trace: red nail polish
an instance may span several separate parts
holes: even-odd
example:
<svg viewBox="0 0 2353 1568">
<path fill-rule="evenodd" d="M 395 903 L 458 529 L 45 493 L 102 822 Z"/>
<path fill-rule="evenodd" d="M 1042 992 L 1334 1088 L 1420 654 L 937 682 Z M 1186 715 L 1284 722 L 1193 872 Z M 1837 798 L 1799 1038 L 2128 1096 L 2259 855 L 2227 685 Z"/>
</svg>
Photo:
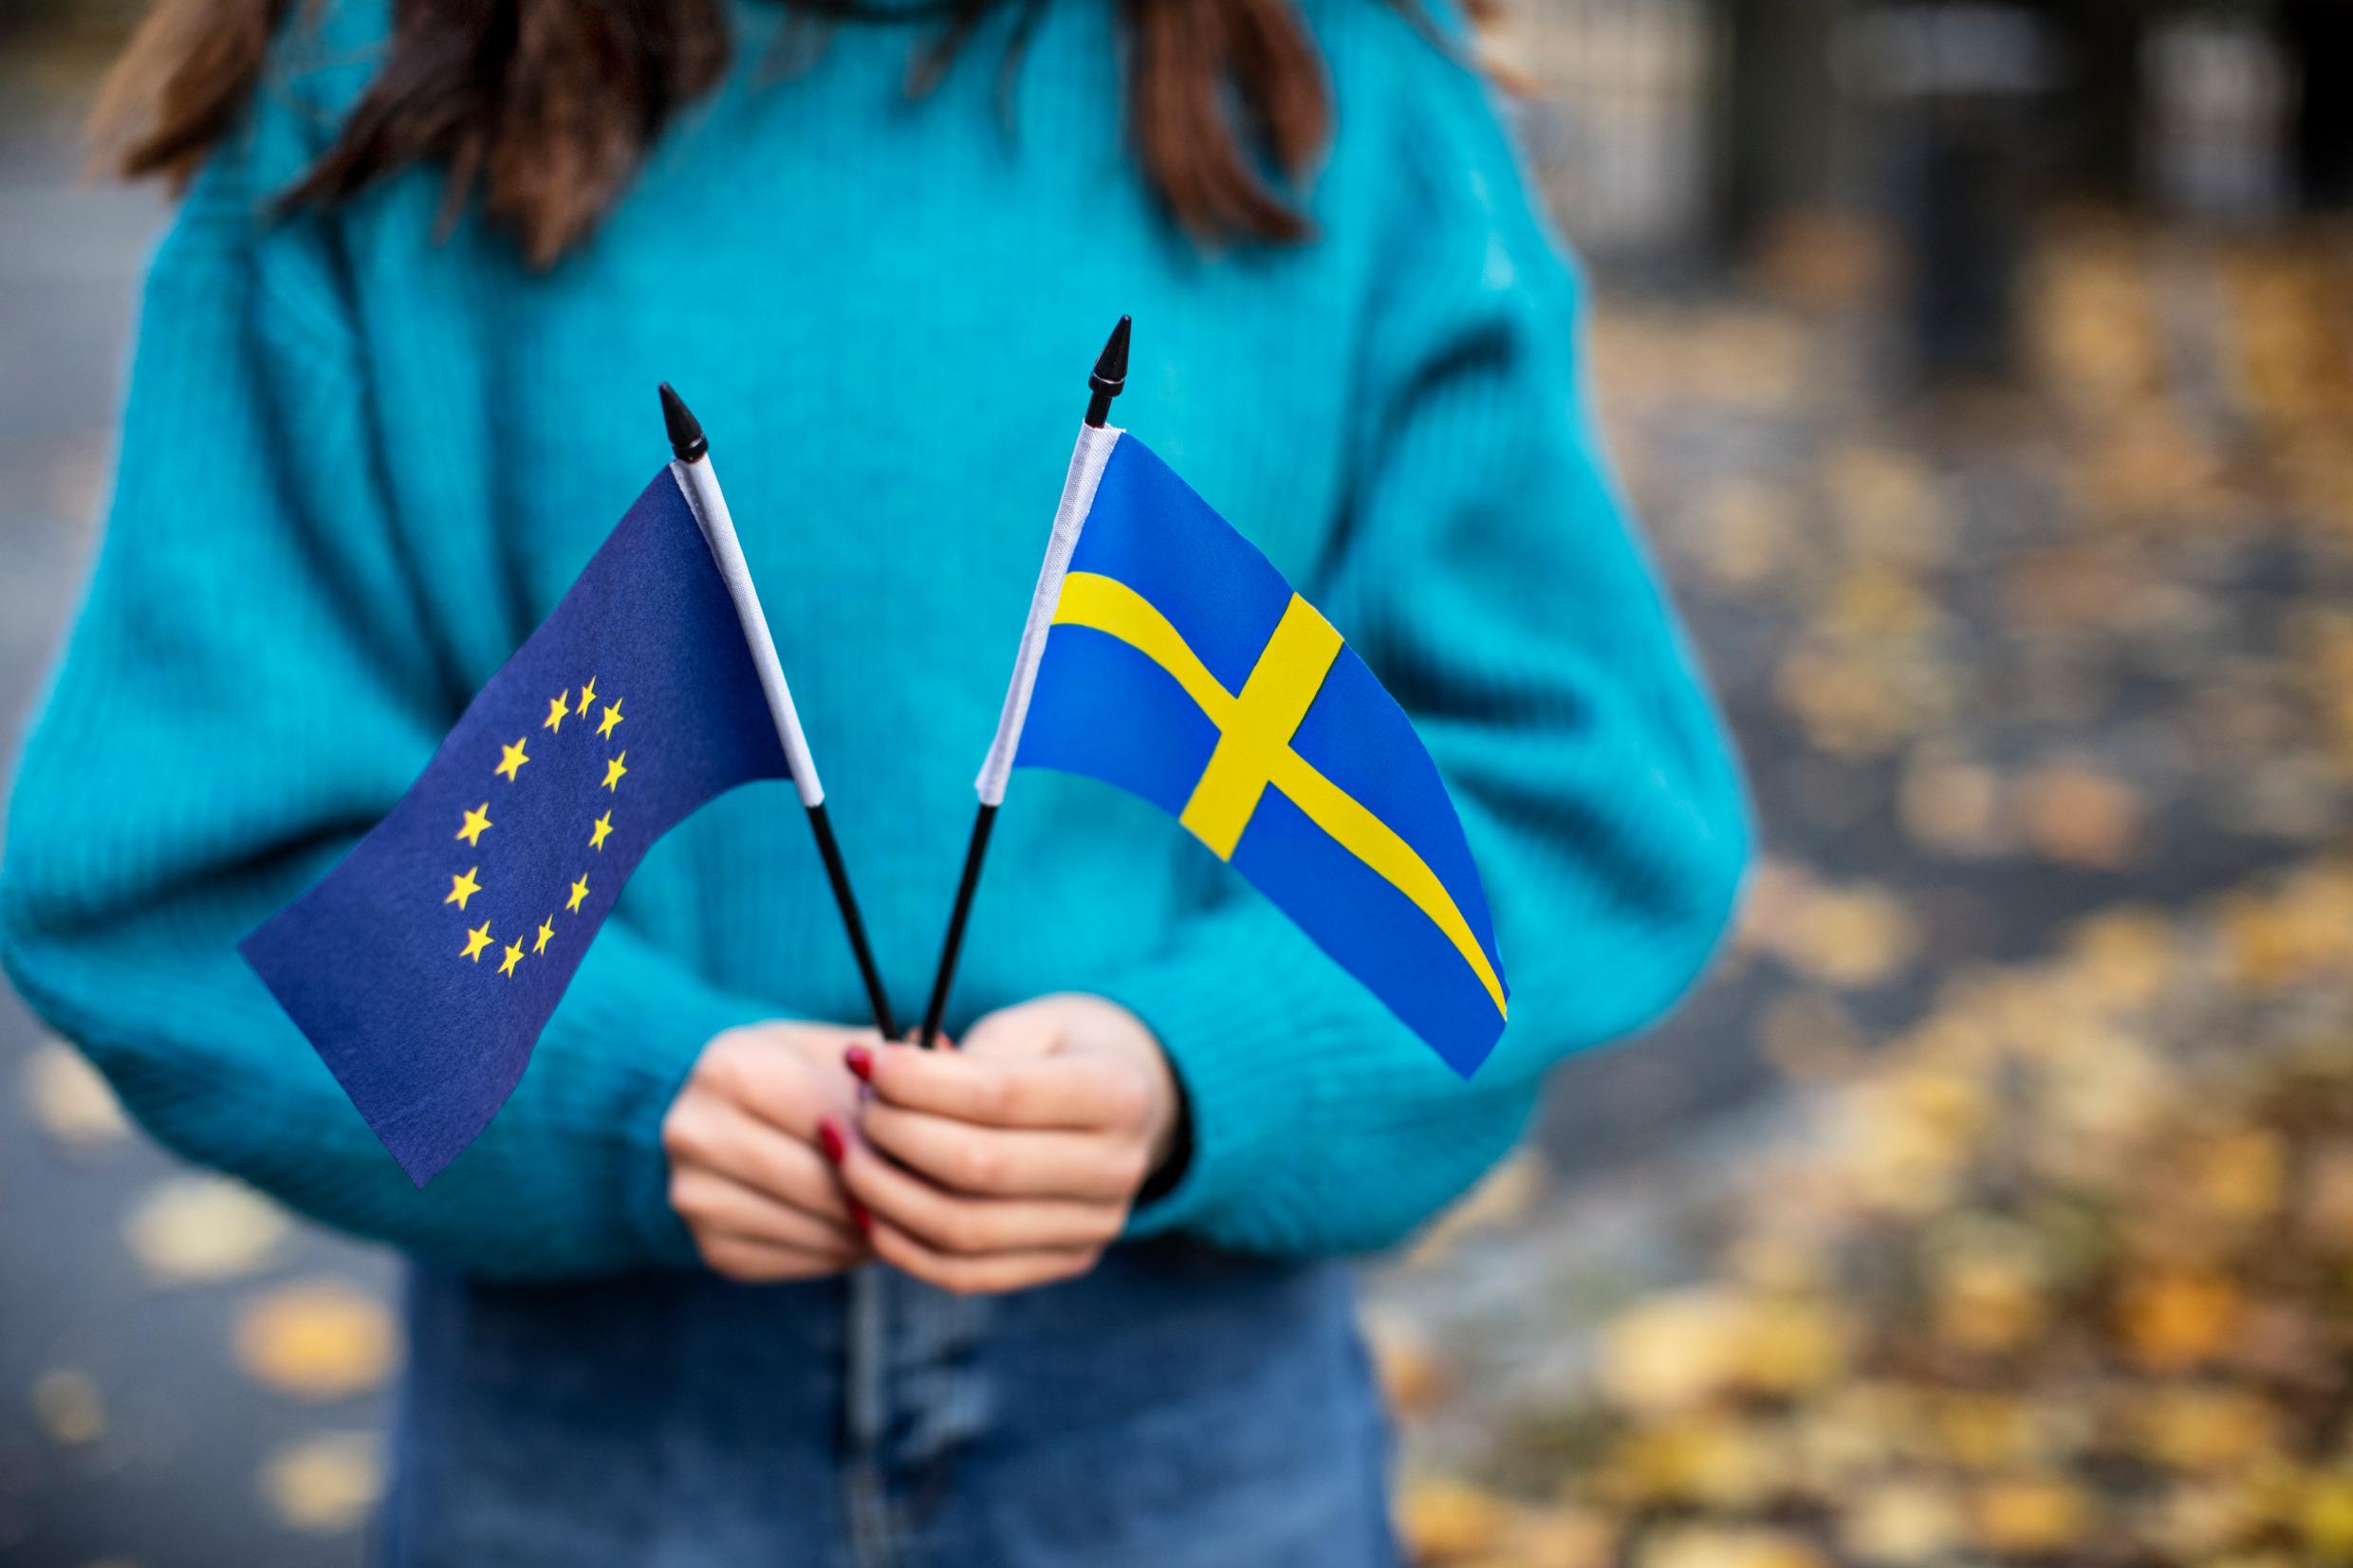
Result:
<svg viewBox="0 0 2353 1568">
<path fill-rule="evenodd" d="M 846 1138 L 838 1124 L 830 1117 L 821 1118 L 818 1128 L 820 1143 L 827 1158 L 836 1165 L 843 1164 L 846 1153 Z"/>
<path fill-rule="evenodd" d="M 862 1044 L 853 1044 L 845 1048 L 843 1059 L 847 1069 L 861 1079 L 871 1083 L 873 1071 L 873 1055 L 869 1048 Z"/>
<path fill-rule="evenodd" d="M 849 1199 L 846 1204 L 851 1217 L 862 1232 L 870 1236 L 873 1229 L 873 1223 L 871 1215 L 864 1206 L 857 1200 Z"/>
</svg>

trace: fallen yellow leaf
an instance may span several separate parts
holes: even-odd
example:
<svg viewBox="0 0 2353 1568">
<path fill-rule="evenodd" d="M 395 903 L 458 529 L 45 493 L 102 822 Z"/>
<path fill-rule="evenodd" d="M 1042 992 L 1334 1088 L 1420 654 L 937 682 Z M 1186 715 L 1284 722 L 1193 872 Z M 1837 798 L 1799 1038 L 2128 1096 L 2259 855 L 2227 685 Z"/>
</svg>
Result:
<svg viewBox="0 0 2353 1568">
<path fill-rule="evenodd" d="M 1426 1476 L 1409 1480 L 1399 1494 L 1398 1529 L 1416 1562 L 1449 1563 L 1491 1550 L 1500 1540 L 1512 1513 L 1509 1505 L 1492 1494 L 1467 1482 L 1448 1477 Z"/>
<path fill-rule="evenodd" d="M 1792 969 L 1842 989 L 1867 988 L 1889 981 L 1913 959 L 1919 947 L 1919 931 L 1902 903 L 1887 890 L 1860 884 L 1846 889 L 1818 888 L 1793 911 L 1793 919 L 1775 941 L 1774 950 Z"/>
<path fill-rule="evenodd" d="M 32 1403 L 36 1422 L 51 1442 L 61 1448 L 85 1447 L 103 1437 L 106 1427 L 104 1407 L 94 1381 L 84 1373 L 75 1368 L 54 1368 L 40 1374 L 32 1389 Z"/>
<path fill-rule="evenodd" d="M 1958 758 L 1918 755 L 1903 775 L 1899 790 L 1898 816 L 1911 840 L 1933 853 L 1958 858 L 1980 858 L 2003 853 L 2010 839 L 2003 815 L 2004 797 L 2001 780 L 1992 769 Z"/>
<path fill-rule="evenodd" d="M 2221 1355 L 2238 1323 L 2242 1303 L 2236 1285 L 2225 1275 L 2208 1270 L 2165 1268 L 2151 1270 L 2128 1282 L 2121 1302 L 2121 1329 L 2128 1352 L 2143 1365 L 2157 1371 L 2183 1371 Z"/>
<path fill-rule="evenodd" d="M 34 1118 L 47 1136 L 60 1145 L 74 1151 L 91 1150 L 119 1141 L 128 1133 L 128 1125 L 118 1100 L 102 1077 L 78 1051 L 54 1039 L 37 1047 L 25 1061 L 26 1099 Z"/>
<path fill-rule="evenodd" d="M 276 1392 L 306 1400 L 329 1400 L 378 1388 L 387 1379 L 397 1356 L 397 1337 L 391 1316 L 380 1302 L 353 1287 L 334 1281 L 290 1285 L 256 1299 L 240 1309 L 234 1341 L 238 1361 L 248 1374 Z"/>
<path fill-rule="evenodd" d="M 383 1478 L 380 1441 L 373 1432 L 335 1432 L 296 1442 L 270 1454 L 260 1477 L 263 1494 L 277 1518 L 289 1528 L 313 1533 L 340 1533 L 361 1524 L 381 1496 Z"/>
<path fill-rule="evenodd" d="M 228 1178 L 191 1175 L 171 1177 L 149 1189 L 125 1222 L 124 1242 L 151 1278 L 166 1284 L 183 1284 L 224 1280 L 256 1272 L 272 1260 L 290 1229 L 283 1211 L 252 1190 Z"/>
<path fill-rule="evenodd" d="M 1892 1482 L 1870 1486 L 1852 1499 L 1842 1518 L 1840 1543 L 1844 1553 L 1859 1563 L 1899 1568 L 1938 1560 L 1958 1543 L 1962 1531 L 1961 1508 L 1949 1491 L 1926 1482 Z"/>
<path fill-rule="evenodd" d="M 2233 1389 L 2174 1388 L 2156 1391 L 2140 1410 L 2135 1426 L 2139 1446 L 2144 1454 L 2160 1465 L 2183 1470 L 2204 1471 L 2240 1466 L 2267 1454 L 2276 1446 L 2279 1416 L 2269 1402 L 2253 1393 Z"/>
<path fill-rule="evenodd" d="M 2093 1510 L 2088 1495 L 2077 1485 L 2054 1476 L 2020 1476 L 1992 1481 L 1979 1487 L 1970 1501 L 1971 1536 L 1979 1546 L 1996 1553 L 2044 1555 L 2066 1552 L 2081 1544 L 2091 1529 Z"/>
<path fill-rule="evenodd" d="M 2310 1551 L 2325 1559 L 2338 1561 L 2353 1559 L 2353 1476 L 2337 1473 L 2318 1477 L 2308 1486 L 2302 1504 L 2300 1522 L 2304 1542 Z"/>
<path fill-rule="evenodd" d="M 2139 843 L 2144 808 L 2138 793 L 2129 784 L 2081 761 L 2053 763 L 2025 775 L 2016 784 L 2019 821 L 2026 839 L 2037 853 L 2051 860 L 2101 869 L 2118 869 L 2129 863 Z"/>
<path fill-rule="evenodd" d="M 1367 1311 L 1362 1327 L 1388 1408 L 1400 1418 L 1409 1418 L 1432 1407 L 1447 1386 L 1444 1370 L 1425 1332 L 1398 1313 Z"/>
<path fill-rule="evenodd" d="M 1828 1568 L 1827 1560 L 1820 1551 L 1794 1534 L 1766 1528 L 1687 1525 L 1665 1528 L 1642 1542 L 1634 1559 L 1639 1568 Z"/>
</svg>

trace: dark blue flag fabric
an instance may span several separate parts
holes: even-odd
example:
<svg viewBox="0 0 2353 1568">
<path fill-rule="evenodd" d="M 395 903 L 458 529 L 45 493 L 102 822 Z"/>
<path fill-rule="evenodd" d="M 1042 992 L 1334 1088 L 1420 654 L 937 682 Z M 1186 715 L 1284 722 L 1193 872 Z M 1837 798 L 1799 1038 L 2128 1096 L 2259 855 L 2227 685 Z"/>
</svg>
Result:
<svg viewBox="0 0 2353 1568">
<path fill-rule="evenodd" d="M 1445 784 L 1405 713 L 1331 624 L 1255 548 L 1131 434 L 1097 432 L 1082 438 L 1080 465 L 1102 435 L 1114 435 L 1062 580 L 1013 763 L 1098 777 L 1153 802 L 1244 876 L 1460 1073 L 1469 1075 L 1490 1052 L 1505 1025 L 1508 998 L 1482 885 Z"/>
<path fill-rule="evenodd" d="M 713 798 L 745 782 L 789 773 L 737 611 L 674 470 L 665 468 L 645 489 L 547 620 L 480 691 L 409 791 L 322 882 L 248 937 L 240 950 L 313 1045 L 376 1134 L 419 1186 L 456 1156 L 491 1119 L 522 1075 L 536 1041 L 626 879 L 658 837 Z"/>
</svg>

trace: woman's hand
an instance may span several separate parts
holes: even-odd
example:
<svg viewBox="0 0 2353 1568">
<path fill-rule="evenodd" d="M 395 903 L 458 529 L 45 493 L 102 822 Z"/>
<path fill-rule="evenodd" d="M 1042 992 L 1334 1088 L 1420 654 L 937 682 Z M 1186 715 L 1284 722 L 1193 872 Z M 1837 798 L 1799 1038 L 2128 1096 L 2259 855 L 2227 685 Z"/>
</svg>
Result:
<svg viewBox="0 0 2353 1568">
<path fill-rule="evenodd" d="M 855 1113 L 856 1136 L 829 1124 L 822 1134 L 880 1257 L 914 1276 L 957 1293 L 1012 1291 L 1085 1272 L 1121 1229 L 1139 1187 L 1166 1154 L 1178 1120 L 1180 1093 L 1156 1039 L 1131 1012 L 1098 996 L 1055 995 L 1002 1010 L 979 1020 L 957 1049 L 927 1051 L 900 1044 L 852 1046 L 845 1060 L 875 1092 Z"/>
<path fill-rule="evenodd" d="M 769 1282 L 835 1274 L 872 1255 L 852 1219 L 835 1171 L 818 1148 L 819 1128 L 855 1114 L 858 1087 L 842 1067 L 843 1042 L 861 1035 L 855 1027 L 772 1022 L 726 1031 L 707 1044 L 662 1123 L 662 1141 L 671 1162 L 669 1196 L 709 1266 L 723 1275 L 744 1282 Z"/>
</svg>

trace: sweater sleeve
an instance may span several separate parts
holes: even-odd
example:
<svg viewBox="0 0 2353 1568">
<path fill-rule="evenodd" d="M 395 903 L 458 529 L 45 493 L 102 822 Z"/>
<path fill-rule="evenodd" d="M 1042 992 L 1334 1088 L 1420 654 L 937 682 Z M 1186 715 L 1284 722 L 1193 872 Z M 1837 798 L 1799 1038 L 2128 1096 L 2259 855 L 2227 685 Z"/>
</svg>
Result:
<svg viewBox="0 0 2353 1568">
<path fill-rule="evenodd" d="M 342 295 L 332 226 L 259 216 L 273 189 L 267 123 L 207 168 L 153 263 L 144 294 L 116 493 L 88 598 L 22 759 L 0 887 L 0 958 L 31 1005 L 96 1061 L 142 1125 L 180 1154 L 246 1178 L 312 1216 L 463 1271 L 518 1277 L 574 1276 L 692 1257 L 668 1206 L 658 1119 L 704 1042 L 764 1009 L 712 988 L 614 920 L 592 949 L 509 1105 L 476 1144 L 423 1190 L 414 1189 L 233 948 L 246 932 L 318 877 L 400 796 L 463 703 L 462 684 L 435 652 L 426 600 L 402 564 L 379 466 L 362 344 Z"/>
<path fill-rule="evenodd" d="M 1363 1250 L 1395 1243 L 1457 1195 L 1506 1152 L 1524 1125 L 1547 1069 L 1566 1055 L 1624 1036 L 1666 1009 L 1695 979 L 1727 922 L 1747 855 L 1746 804 L 1725 736 L 1606 470 L 1579 377 L 1577 282 L 1528 200 L 1514 157 L 1476 80 L 1430 50 L 1430 67 L 1402 104 L 1397 206 L 1364 328 L 1351 503 L 1329 569 L 1309 591 L 1410 713 L 1450 785 L 1489 896 L 1511 997 L 1510 1022 L 1493 1056 L 1464 1082 L 1266 902 L 1234 886 L 1162 955 L 1102 987 L 1155 1028 L 1186 1088 L 1194 1120 L 1193 1160 L 1179 1185 L 1138 1215 L 1138 1230 L 1182 1228 L 1238 1248 L 1291 1253 Z"/>
</svg>

